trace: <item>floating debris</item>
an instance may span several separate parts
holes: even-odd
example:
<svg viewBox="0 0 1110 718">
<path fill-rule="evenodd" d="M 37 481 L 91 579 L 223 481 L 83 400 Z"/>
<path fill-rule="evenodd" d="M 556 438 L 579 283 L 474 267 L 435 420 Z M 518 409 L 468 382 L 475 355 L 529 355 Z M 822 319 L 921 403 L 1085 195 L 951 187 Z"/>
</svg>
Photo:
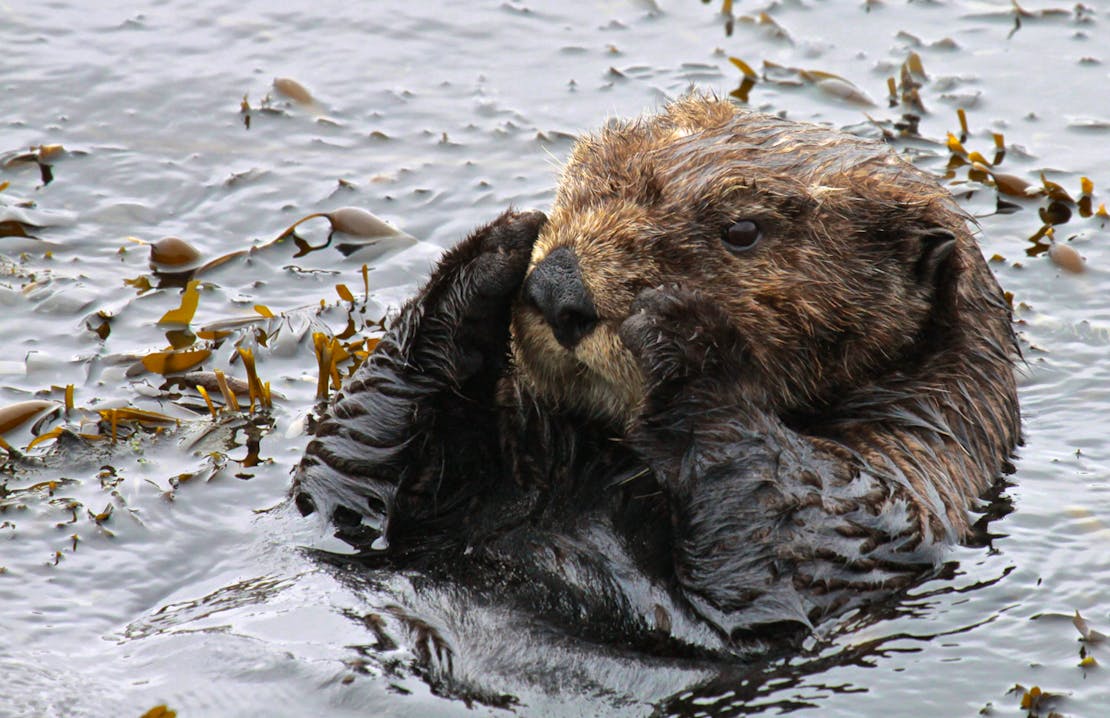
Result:
<svg viewBox="0 0 1110 718">
<path fill-rule="evenodd" d="M 240 103 L 240 114 L 243 115 L 243 120 L 245 129 L 249 130 L 251 121 L 251 107 L 249 101 L 248 93 L 245 93 Z"/>
<path fill-rule="evenodd" d="M 770 15 L 764 10 L 755 15 L 743 15 L 735 18 L 736 22 L 758 28 L 766 38 L 775 41 L 793 44 L 793 40 L 789 33 Z M 731 3 L 729 3 L 728 13 L 731 17 Z M 722 8 L 722 13 L 726 12 Z"/>
<path fill-rule="evenodd" d="M 1042 690 L 1038 685 L 1027 689 L 1020 684 L 1016 684 L 1008 693 L 1013 694 L 1021 694 L 1020 705 L 1021 709 L 1027 711 L 1030 717 L 1041 716 L 1043 711 L 1046 716 L 1059 716 L 1054 710 L 1060 701 L 1061 695 Z"/>
<path fill-rule="evenodd" d="M 866 93 L 842 76 L 824 71 L 790 67 L 764 60 L 763 65 L 764 70 L 762 79 L 770 83 L 785 86 L 810 86 L 832 97 L 855 105 L 873 107 L 877 104 Z"/>
<path fill-rule="evenodd" d="M 759 78 L 757 73 L 745 62 L 737 57 L 729 56 L 728 58 L 731 63 L 740 70 L 743 76 L 739 87 L 730 92 L 730 96 L 734 97 L 742 102 L 748 102 L 750 90 L 757 84 Z"/>
<path fill-rule="evenodd" d="M 335 244 L 334 248 L 345 256 L 349 256 L 361 250 L 378 245 L 383 240 L 397 241 L 403 244 L 416 243 L 415 238 L 387 223 L 365 209 L 354 207 L 346 207 L 327 212 L 312 213 L 301 218 L 288 227 L 272 241 L 257 249 L 279 244 L 290 237 L 299 250 L 293 257 L 300 257 L 312 252 L 332 246 L 333 236 L 338 233 L 357 238 L 362 241 L 346 241 Z M 326 241 L 320 245 L 311 245 L 296 234 L 297 227 L 311 220 L 320 218 L 327 219 L 331 228 Z M 201 271 L 208 268 L 207 264 Z"/>
<path fill-rule="evenodd" d="M 354 206 L 346 206 L 330 212 L 315 212 L 305 215 L 300 219 L 286 227 L 284 231 L 273 239 L 268 245 L 280 242 L 296 234 L 296 228 L 311 220 L 324 219 L 332 225 L 332 232 L 340 232 L 370 240 L 378 240 L 387 237 L 406 237 L 413 240 L 412 235 L 403 232 L 373 213 Z"/>
<path fill-rule="evenodd" d="M 1080 634 L 1083 641 L 1089 643 L 1099 643 L 1108 637 L 1104 634 L 1091 628 L 1086 620 L 1080 614 L 1077 609 L 1072 619 L 1073 624 Z"/>
<path fill-rule="evenodd" d="M 150 372 L 163 375 L 179 373 L 189 370 L 205 361 L 213 353 L 208 349 L 199 349 L 190 351 L 161 351 L 146 355 L 141 360 L 142 365 Z"/>
<path fill-rule="evenodd" d="M 902 66 L 905 72 L 912 76 L 916 80 L 921 83 L 927 81 L 928 77 L 924 69 L 923 62 L 920 55 L 915 51 L 911 51 L 908 55 Z M 963 126 L 964 131 L 966 134 L 966 121 Z"/>
<path fill-rule="evenodd" d="M 988 167 L 983 166 L 984 170 L 989 174 L 994 183 L 997 190 L 1002 194 L 1013 197 L 1028 198 L 1044 195 L 1044 190 L 1015 175 L 996 172 Z"/>
<path fill-rule="evenodd" d="M 1042 171 L 1040 176 L 1045 193 L 1053 200 L 1074 204 L 1074 200 L 1062 186 L 1055 182 L 1048 180 Z"/>
<path fill-rule="evenodd" d="M 43 400 L 28 400 L 0 408 L 0 436 L 16 428 L 33 419 L 61 412 L 63 405 L 55 401 Z"/>
<path fill-rule="evenodd" d="M 1045 224 L 1054 226 L 1067 223 L 1072 218 L 1072 211 L 1066 202 L 1052 200 L 1038 210 L 1038 215 Z"/>
<path fill-rule="evenodd" d="M 34 235 L 28 233 L 28 229 L 39 229 L 35 225 L 12 219 L 0 220 L 0 237 L 18 237 L 35 239 Z"/>
<path fill-rule="evenodd" d="M 331 223 L 333 230 L 354 236 L 365 238 L 391 237 L 405 234 L 366 210 L 356 207 L 343 207 L 318 216 L 326 216 Z"/>
<path fill-rule="evenodd" d="M 191 322 L 199 303 L 199 294 L 198 289 L 200 282 L 194 279 L 189 281 L 183 293 L 180 306 L 165 313 L 162 318 L 157 321 L 158 325 L 169 324 L 187 325 Z"/>
<path fill-rule="evenodd" d="M 1052 262 L 1065 271 L 1077 274 L 1085 271 L 1085 263 L 1079 252 L 1069 245 L 1057 242 L 1053 242 L 1048 249 L 1048 256 Z"/>
<path fill-rule="evenodd" d="M 224 373 L 218 369 L 214 371 L 217 383 L 224 398 L 225 406 L 232 411 L 240 412 L 240 406 L 235 393 L 231 388 Z"/>
<path fill-rule="evenodd" d="M 327 400 L 329 393 L 329 384 L 333 374 L 337 376 L 335 351 L 341 346 L 334 337 L 329 337 L 321 332 L 314 332 L 312 336 L 318 365 L 318 373 L 316 397 L 319 402 Z"/>
<path fill-rule="evenodd" d="M 260 407 L 266 409 L 272 408 L 268 381 L 264 385 L 258 377 L 254 357 L 252 350 L 240 347 L 237 351 L 243 362 L 248 378 L 246 383 L 250 402 L 249 411 L 253 413 L 256 401 Z"/>
<path fill-rule="evenodd" d="M 180 419 L 158 412 L 125 406 L 114 408 L 98 410 L 98 414 L 105 420 L 109 421 L 114 425 L 121 421 L 156 427 L 168 425 L 175 425 L 180 423 Z"/>
<path fill-rule="evenodd" d="M 377 246 L 385 240 L 403 245 L 412 244 L 417 241 L 414 237 L 382 220 L 367 210 L 356 207 L 344 207 L 328 212 L 315 212 L 300 218 L 267 243 L 248 249 L 236 250 L 211 260 L 195 270 L 194 275 L 201 275 L 234 260 L 280 245 L 291 238 L 298 250 L 294 257 L 301 257 L 309 253 L 332 246 L 345 257 L 365 249 Z M 321 218 L 326 219 L 330 225 L 330 231 L 325 242 L 319 245 L 311 245 L 296 233 L 297 228 L 304 223 Z M 357 241 L 346 241 L 332 244 L 335 233 L 355 237 Z"/>
<path fill-rule="evenodd" d="M 218 416 L 216 409 L 210 397 L 208 392 L 204 386 L 198 385 L 195 388 L 204 400 L 211 414 L 213 420 L 217 420 Z"/>
<path fill-rule="evenodd" d="M 300 83 L 290 78 L 282 77 L 273 79 L 273 87 L 277 92 L 298 103 L 304 105 L 315 105 L 315 100 L 309 90 Z"/>
<path fill-rule="evenodd" d="M 175 386 L 187 388 L 202 388 L 212 392 L 217 392 L 221 390 L 214 371 L 192 371 L 173 377 L 168 378 L 162 388 L 167 388 Z M 236 393 L 245 394 L 249 393 L 249 387 L 247 382 L 237 378 L 224 375 L 224 379 L 228 386 L 233 389 Z"/>
<path fill-rule="evenodd" d="M 150 266 L 156 271 L 181 272 L 198 266 L 202 257 L 201 252 L 186 241 L 176 237 L 166 237 L 150 244 Z"/>
<path fill-rule="evenodd" d="M 61 144 L 44 144 L 31 146 L 28 151 L 13 152 L 5 156 L 0 156 L 0 168 L 15 168 L 20 166 L 33 164 L 38 167 L 43 186 L 47 185 L 54 179 L 51 161 L 57 160 L 67 153 L 65 149 Z"/>
<path fill-rule="evenodd" d="M 924 70 L 923 63 L 919 54 L 911 51 L 901 65 L 899 69 L 899 79 L 897 83 L 893 77 L 889 77 L 887 81 L 887 87 L 889 95 L 889 104 L 892 108 L 900 105 L 918 118 L 926 112 L 919 91 L 928 78 Z"/>
</svg>

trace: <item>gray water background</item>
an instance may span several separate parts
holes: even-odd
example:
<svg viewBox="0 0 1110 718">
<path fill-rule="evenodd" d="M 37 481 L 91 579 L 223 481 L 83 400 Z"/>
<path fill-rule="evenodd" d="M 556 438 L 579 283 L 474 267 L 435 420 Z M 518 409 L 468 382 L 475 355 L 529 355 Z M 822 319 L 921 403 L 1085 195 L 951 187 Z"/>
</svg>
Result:
<svg viewBox="0 0 1110 718">
<path fill-rule="evenodd" d="M 298 549 L 320 539 L 320 530 L 283 504 L 291 471 L 307 439 L 300 425 L 314 402 L 316 369 L 308 327 L 343 329 L 349 312 L 333 287 L 342 282 L 361 298 L 361 265 L 369 263 L 370 298 L 356 319 L 376 319 L 414 290 L 440 251 L 507 206 L 546 208 L 572 137 L 613 117 L 637 116 L 694 87 L 727 94 L 741 79 L 728 56 L 838 74 L 875 102 L 868 106 L 834 83 L 756 84 L 748 106 L 875 135 L 902 115 L 887 104 L 887 80 L 914 51 L 924 64 L 922 139 L 894 142 L 928 169 L 944 174 L 946 132 L 959 132 L 956 108 L 966 108 L 971 132 L 965 146 L 993 157 L 992 131 L 1004 133 L 1008 149 L 1001 169 L 1038 184 L 1041 171 L 1077 196 L 1082 175 L 1095 182 L 1095 204 L 1110 195 L 1110 5 L 1027 0 L 1021 17 L 1009 2 L 736 2 L 731 36 L 715 2 L 279 2 L 239 1 L 85 2 L 0 0 L 0 155 L 9 160 L 33 146 L 59 144 L 48 185 L 34 163 L 9 162 L 0 172 L 0 217 L 38 225 L 33 238 L 0 237 L 0 407 L 74 387 L 77 407 L 135 406 L 195 418 L 168 437 L 139 439 L 0 476 L 0 716 L 135 715 L 163 702 L 183 716 L 587 714 L 647 715 L 675 676 L 645 672 L 625 694 L 567 681 L 557 689 L 504 679 L 517 704 L 502 709 L 437 697 L 411 669 L 411 645 L 379 651 L 361 616 L 375 608 L 375 596 L 347 584 Z M 1085 274 L 1066 274 L 1043 254 L 1027 256 L 1042 200 L 1013 200 L 1021 209 L 998 215 L 994 189 L 968 179 L 965 166 L 947 180 L 981 224 L 980 244 L 1013 300 L 1027 362 L 1021 380 L 1026 442 L 1008 491 L 1015 511 L 992 524 L 992 547 L 955 549 L 956 575 L 922 585 L 901 615 L 837 637 L 829 652 L 876 642 L 864 659 L 791 680 L 789 660 L 754 700 L 702 701 L 714 713 L 757 714 L 810 705 L 833 716 L 882 715 L 1025 715 L 1015 683 L 1061 695 L 1053 707 L 1065 716 L 1110 716 L 1108 669 L 1079 666 L 1081 648 L 1110 666 L 1110 647 L 1081 644 L 1069 617 L 1076 611 L 1110 634 L 1110 494 L 1107 480 L 1110 397 L 1110 254 L 1104 222 L 1075 216 L 1055 232 L 1087 258 Z M 267 242 L 303 215 L 350 205 L 367 208 L 421 240 L 346 257 L 330 248 L 297 258 L 285 243 L 206 275 L 195 325 L 248 317 L 260 303 L 285 316 L 285 340 L 257 350 L 260 372 L 277 394 L 270 424 L 220 423 L 179 408 L 159 394 L 160 377 L 133 369 L 136 357 L 167 347 L 158 318 L 181 301 L 178 287 L 139 291 L 123 281 L 150 275 L 144 241 L 181 236 L 210 258 Z M 317 98 L 311 107 L 271 94 L 274 77 L 294 77 Z M 244 376 L 226 343 L 204 365 Z M 24 448 L 32 437 L 26 425 L 3 437 Z M 93 332 L 104 314 L 111 317 L 107 339 Z M 319 242 L 327 232 L 317 222 L 305 230 Z M 251 108 L 249 129 L 239 106 L 245 94 Z M 778 24 L 758 23 L 762 9 Z"/>
</svg>

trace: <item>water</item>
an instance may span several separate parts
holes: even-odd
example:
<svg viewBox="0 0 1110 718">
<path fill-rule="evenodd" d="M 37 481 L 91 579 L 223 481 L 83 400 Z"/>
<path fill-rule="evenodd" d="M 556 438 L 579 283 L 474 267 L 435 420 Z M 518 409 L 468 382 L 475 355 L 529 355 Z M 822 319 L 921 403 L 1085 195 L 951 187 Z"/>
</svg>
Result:
<svg viewBox="0 0 1110 718">
<path fill-rule="evenodd" d="M 972 715 L 990 704 L 993 715 L 1025 715 L 1015 683 L 1060 695 L 1051 706 L 1066 716 L 1101 716 L 1110 711 L 1110 687 L 1100 668 L 1080 667 L 1081 650 L 1110 664 L 1107 644 L 1084 646 L 1069 617 L 1077 610 L 1102 632 L 1110 632 L 1108 447 L 1110 296 L 1105 290 L 1110 256 L 1103 219 L 1074 216 L 1055 231 L 1086 258 L 1088 271 L 1075 276 L 1025 249 L 1041 226 L 1040 199 L 1016 200 L 1017 212 L 996 214 L 996 193 L 957 167 L 948 182 L 980 220 L 982 248 L 1014 300 L 1026 360 L 1021 379 L 1026 441 L 1007 497 L 1015 510 L 991 524 L 990 548 L 958 548 L 947 576 L 927 583 L 889 614 L 836 633 L 804 657 L 782 659 L 748 672 L 597 660 L 595 675 L 582 676 L 572 654 L 552 656 L 549 670 L 482 677 L 513 700 L 473 704 L 437 695 L 414 668 L 420 643 L 383 612 L 375 577 L 352 577 L 313 560 L 299 548 L 323 538 L 284 503 L 291 470 L 307 440 L 300 426 L 317 392 L 311 330 L 375 320 L 413 291 L 441 250 L 508 205 L 545 208 L 573 135 L 610 117 L 636 115 L 693 86 L 727 94 L 741 82 L 732 55 L 763 73 L 763 62 L 837 74 L 857 89 L 772 67 L 750 93 L 749 106 L 877 135 L 904 111 L 887 105 L 887 79 L 916 51 L 924 66 L 922 138 L 894 143 L 940 175 L 948 163 L 945 133 L 959 131 L 956 108 L 968 111 L 967 149 L 993 159 L 992 131 L 1004 133 L 1007 152 L 999 169 L 1039 185 L 1041 171 L 1077 197 L 1083 175 L 1094 181 L 1095 208 L 1110 185 L 1110 97 L 1106 93 L 1107 7 L 1028 0 L 1020 17 L 1009 2 L 737 2 L 731 36 L 716 2 L 454 3 L 225 2 L 9 2 L 0 4 L 0 184 L 0 220 L 21 220 L 33 238 L 0 236 L 0 407 L 35 398 L 63 401 L 65 385 L 75 385 L 72 424 L 92 433 L 94 410 L 133 406 L 187 419 L 177 430 L 69 449 L 44 441 L 29 453 L 46 459 L 6 467 L 0 486 L 0 715 L 138 715 L 162 703 L 186 716 L 565 714 L 756 714 L 815 705 L 825 715 Z M 187 240 L 208 260 L 242 249 L 262 247 L 204 275 L 193 329 L 216 324 L 232 331 L 202 366 L 246 378 L 233 344 L 252 347 L 275 396 L 272 413 L 212 422 L 195 392 L 175 401 L 137 360 L 182 339 L 155 322 L 181 302 L 179 285 L 150 271 L 146 243 L 171 235 Z M 299 217 L 344 206 L 364 206 L 421 241 L 383 243 L 347 256 L 329 247 L 298 256 L 290 242 L 264 246 Z M 274 77 L 291 77 L 311 90 L 316 104 L 301 105 L 272 92 Z M 34 161 L 12 161 L 33 146 L 62 145 L 44 152 L 51 182 Z M 316 219 L 302 227 L 310 243 L 324 244 L 327 224 Z M 33 439 L 26 423 L 3 435 L 20 449 Z M 357 297 L 355 309 L 336 295 L 341 282 Z M 475 636 L 493 617 L 469 616 Z M 367 264 L 370 296 L 363 304 L 362 265 Z"/>
</svg>

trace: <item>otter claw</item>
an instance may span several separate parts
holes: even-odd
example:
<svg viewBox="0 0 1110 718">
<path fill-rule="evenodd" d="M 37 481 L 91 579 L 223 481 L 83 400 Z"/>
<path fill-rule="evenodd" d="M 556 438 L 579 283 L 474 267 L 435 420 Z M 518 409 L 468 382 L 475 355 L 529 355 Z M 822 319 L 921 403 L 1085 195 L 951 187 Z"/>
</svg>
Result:
<svg viewBox="0 0 1110 718">
<path fill-rule="evenodd" d="M 502 298 L 514 293 L 519 287 L 530 260 L 532 248 L 541 227 L 546 221 L 546 215 L 539 211 L 520 212 L 506 212 L 480 234 L 479 254 L 473 260 L 467 270 L 475 291 L 483 297 Z"/>
<path fill-rule="evenodd" d="M 532 210 L 521 212 L 510 211 L 504 213 L 495 221 L 493 230 L 483 236 L 481 248 L 486 252 L 495 251 L 509 253 L 516 251 L 526 251 L 530 254 L 535 239 L 547 218 L 543 212 L 538 210 Z"/>
<path fill-rule="evenodd" d="M 521 213 L 506 211 L 492 222 L 478 229 L 445 254 L 415 303 L 421 308 L 420 313 L 411 315 L 414 325 L 409 334 L 413 343 L 410 352 L 414 365 L 448 383 L 458 385 L 483 372 L 489 379 L 500 375 L 504 368 L 509 336 L 510 297 L 520 288 L 529 263 L 532 247 L 546 218 L 542 212 L 534 211 Z"/>
<path fill-rule="evenodd" d="M 649 390 L 661 391 L 663 386 L 695 377 L 702 377 L 712 382 L 717 375 L 732 371 L 742 350 L 734 329 L 716 306 L 697 292 L 673 286 L 651 288 L 641 291 L 632 304 L 630 316 L 622 323 L 618 333 L 625 346 L 637 357 L 648 381 Z"/>
<path fill-rule="evenodd" d="M 680 309 L 684 304 L 698 302 L 700 298 L 697 293 L 675 286 L 661 286 L 644 289 L 637 296 L 631 306 L 631 313 L 649 313 L 657 315 L 669 315 L 674 316 L 675 311 Z"/>
</svg>

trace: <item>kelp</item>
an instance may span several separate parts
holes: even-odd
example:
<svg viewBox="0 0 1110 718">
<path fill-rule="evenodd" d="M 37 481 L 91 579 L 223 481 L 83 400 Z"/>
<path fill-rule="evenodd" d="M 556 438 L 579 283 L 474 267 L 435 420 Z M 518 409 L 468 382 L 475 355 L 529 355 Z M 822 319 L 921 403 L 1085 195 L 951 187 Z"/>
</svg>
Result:
<svg viewBox="0 0 1110 718">
<path fill-rule="evenodd" d="M 729 93 L 731 96 L 744 103 L 748 102 L 751 89 L 755 86 L 758 81 L 758 74 L 745 62 L 738 57 L 729 56 L 729 61 L 742 72 L 742 78 L 740 86 Z"/>
<path fill-rule="evenodd" d="M 10 219 L 0 220 L 0 238 L 5 237 L 37 238 L 32 234 L 27 230 L 39 229 L 35 225 L 17 220 Z"/>
<path fill-rule="evenodd" d="M 200 349 L 191 351 L 165 351 L 155 352 L 142 357 L 141 363 L 150 372 L 164 375 L 184 372 L 197 366 L 211 356 L 211 351 L 207 349 Z"/>
<path fill-rule="evenodd" d="M 1047 253 L 1052 262 L 1065 271 L 1076 274 L 1081 273 L 1085 270 L 1085 263 L 1079 252 L 1069 245 L 1058 242 L 1052 242 Z"/>
<path fill-rule="evenodd" d="M 990 132 L 994 153 L 993 159 L 989 160 L 978 151 L 969 150 L 965 144 L 970 136 L 966 111 L 960 109 L 957 113 L 960 129 L 960 137 L 949 131 L 945 143 L 950 154 L 945 178 L 958 181 L 957 171 L 966 167 L 968 182 L 978 183 L 995 191 L 997 212 L 1009 213 L 1035 202 L 1041 226 L 1029 237 L 1025 255 L 1032 257 L 1046 254 L 1051 262 L 1069 274 L 1078 274 L 1086 270 L 1086 262 L 1076 248 L 1057 238 L 1055 228 L 1073 221 L 1074 216 L 1104 220 L 1108 217 L 1104 205 L 1100 203 L 1098 210 L 1093 210 L 1095 185 L 1086 175 L 1079 178 L 1078 200 L 1061 184 L 1048 178 L 1046 170 L 1036 172 L 1036 181 L 998 170 L 1006 155 L 1005 139 L 1001 133 Z"/>
<path fill-rule="evenodd" d="M 0 408 L 0 435 L 5 434 L 35 418 L 39 417 L 48 412 L 60 412 L 63 406 L 57 402 L 46 400 L 28 400 Z"/>
<path fill-rule="evenodd" d="M 170 324 L 188 325 L 192 320 L 199 303 L 199 291 L 200 281 L 195 279 L 189 281 L 182 294 L 181 302 L 178 307 L 165 313 L 158 322 L 159 325 Z"/>
<path fill-rule="evenodd" d="M 294 79 L 286 77 L 274 78 L 272 85 L 275 91 L 299 104 L 311 106 L 315 104 L 315 100 L 309 90 L 303 85 Z"/>
<path fill-rule="evenodd" d="M 763 64 L 762 80 L 771 84 L 783 86 L 812 87 L 832 98 L 858 106 L 872 107 L 876 104 L 865 92 L 841 75 L 821 70 L 786 66 L 764 59 Z"/>
<path fill-rule="evenodd" d="M 15 151 L 0 156 L 0 168 L 9 169 L 32 165 L 36 166 L 39 171 L 41 182 L 44 187 L 53 181 L 53 163 L 65 156 L 68 152 L 62 144 L 42 144 L 32 146 L 26 151 Z"/>
<path fill-rule="evenodd" d="M 150 244 L 150 265 L 156 272 L 169 273 L 178 273 L 194 268 L 199 265 L 202 258 L 201 252 L 183 239 L 171 236 L 156 241 Z"/>
</svg>

